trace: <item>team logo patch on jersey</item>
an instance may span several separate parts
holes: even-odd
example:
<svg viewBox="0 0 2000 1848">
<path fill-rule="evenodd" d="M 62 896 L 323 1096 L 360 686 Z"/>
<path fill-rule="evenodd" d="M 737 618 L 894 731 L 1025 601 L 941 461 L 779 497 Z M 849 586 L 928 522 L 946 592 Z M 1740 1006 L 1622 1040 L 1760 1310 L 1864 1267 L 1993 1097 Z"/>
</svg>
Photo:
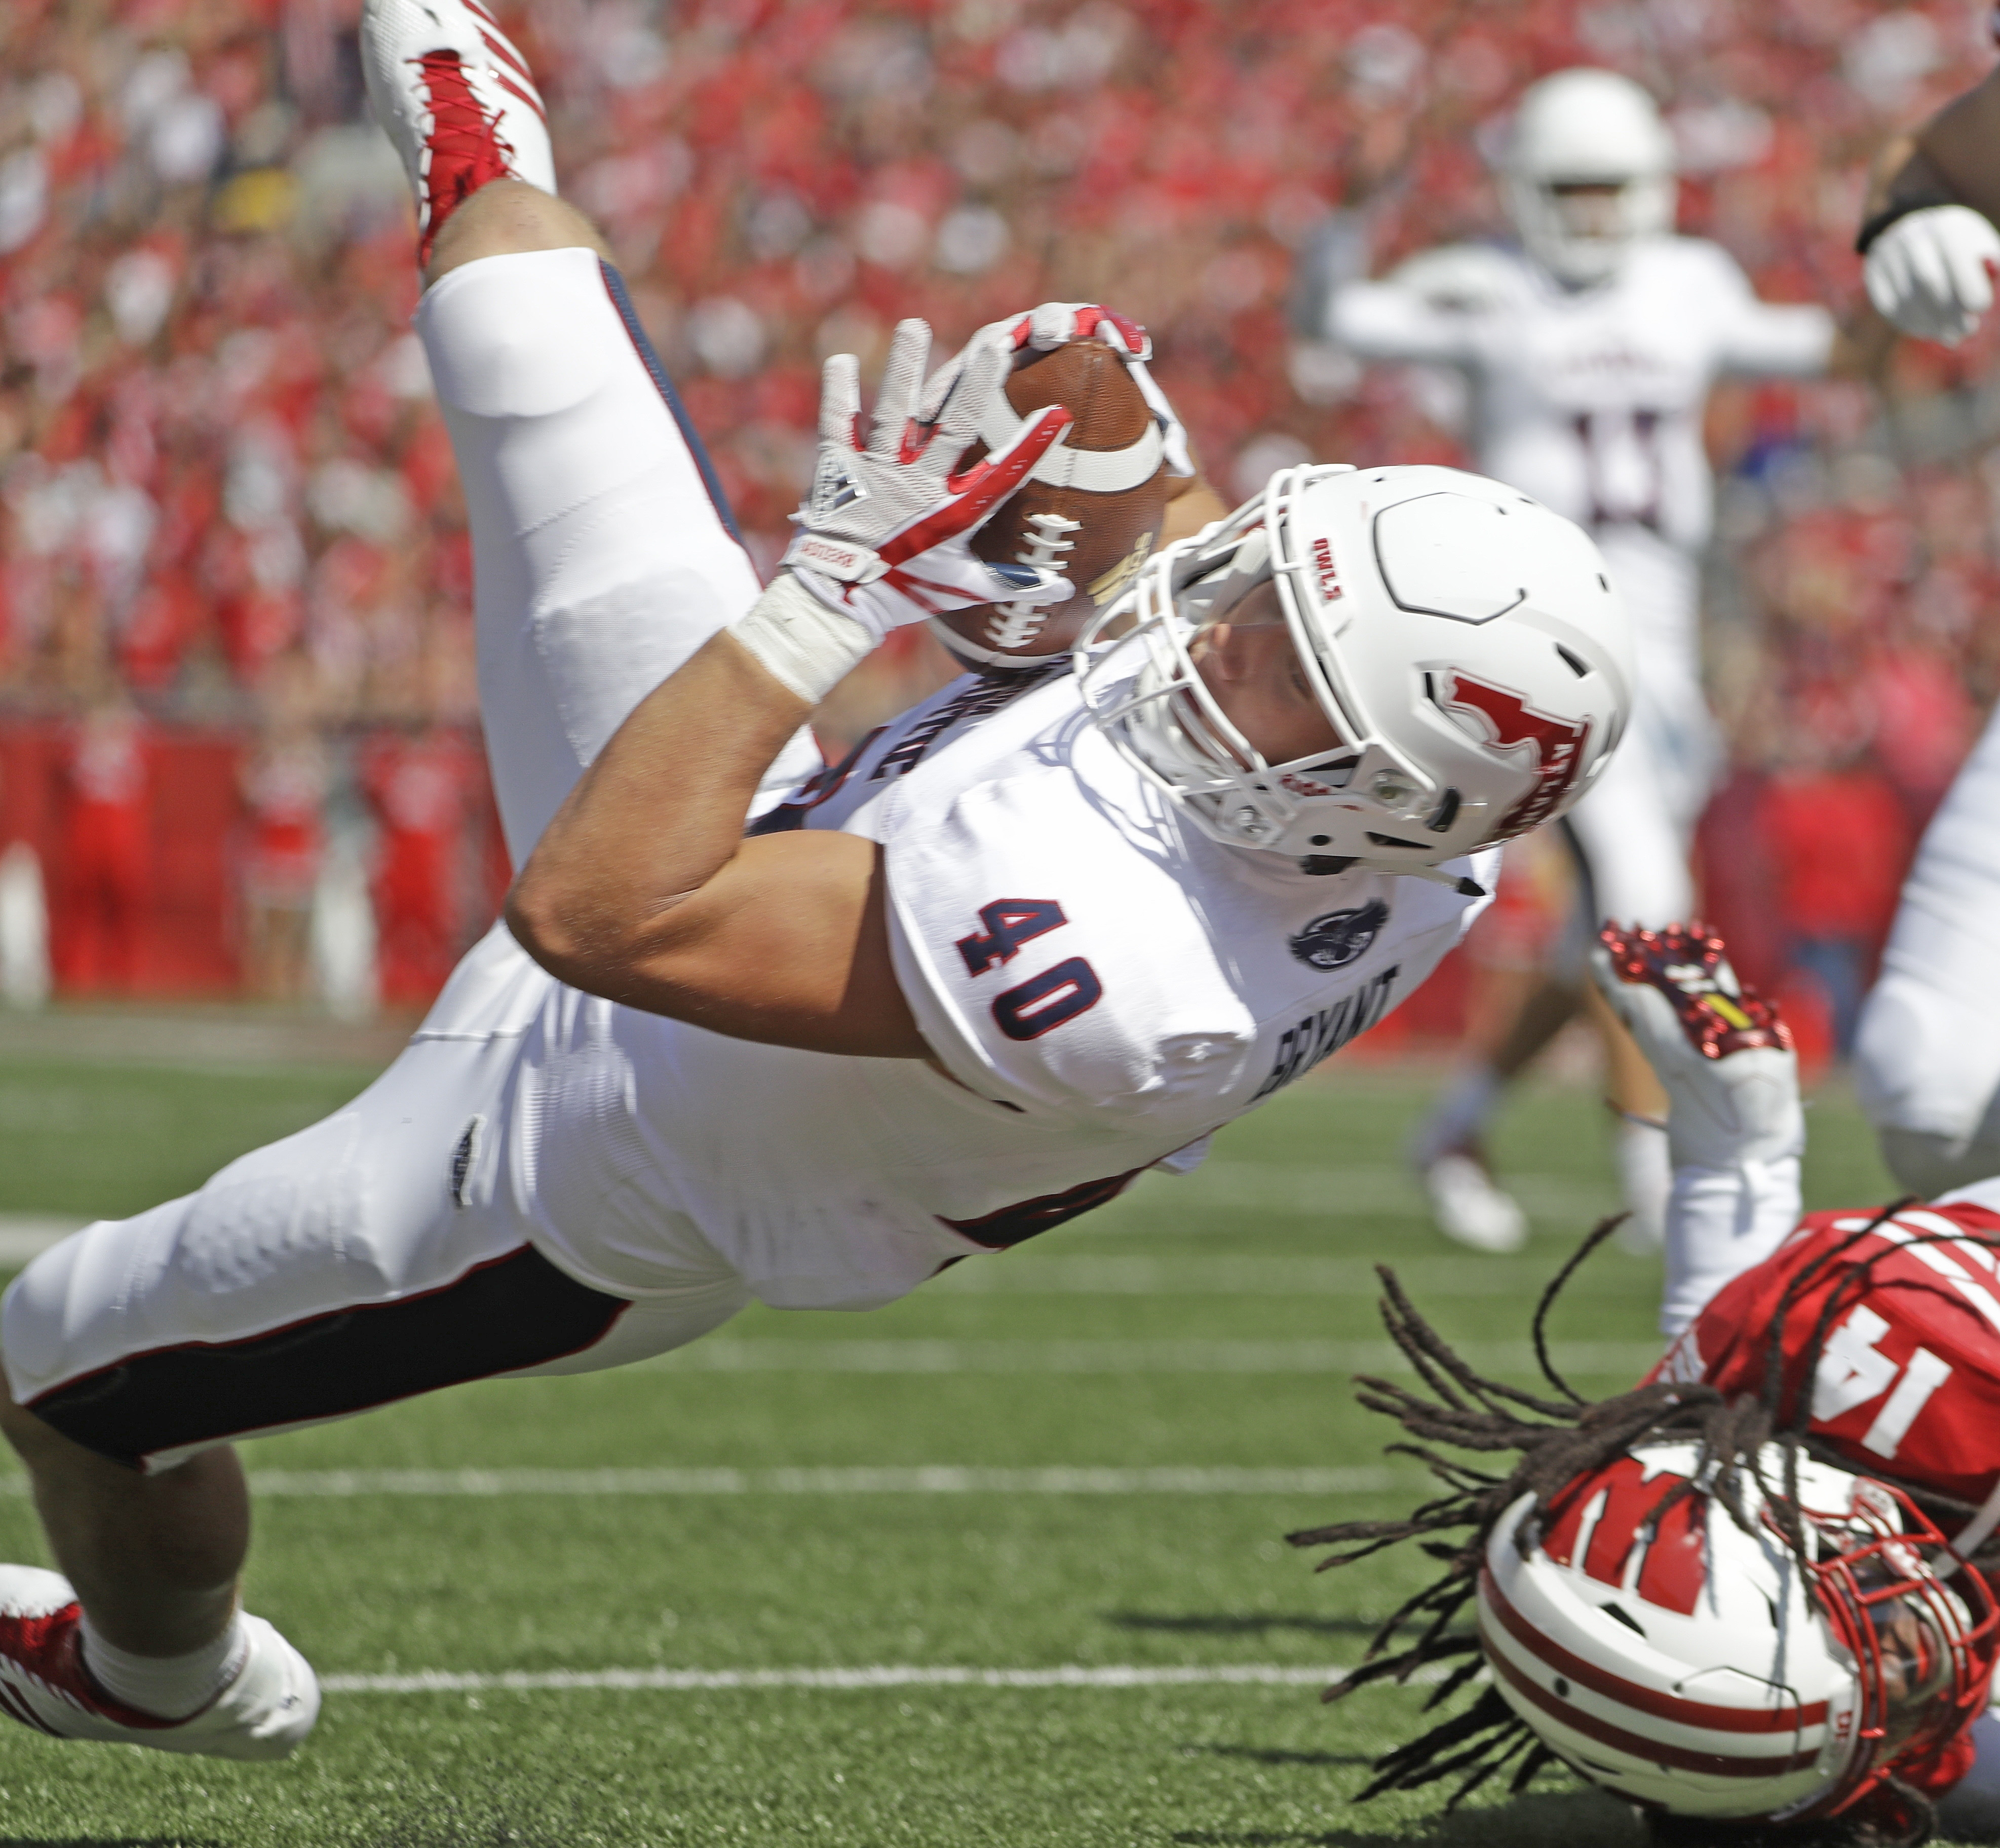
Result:
<svg viewBox="0 0 2000 1848">
<path fill-rule="evenodd" d="M 1329 971 L 1343 967 L 1359 959 L 1370 948 L 1389 917 L 1389 907 L 1382 900 L 1373 899 L 1360 906 L 1339 910 L 1316 918 L 1288 940 L 1290 952 L 1296 958 L 1318 969 Z"/>
</svg>

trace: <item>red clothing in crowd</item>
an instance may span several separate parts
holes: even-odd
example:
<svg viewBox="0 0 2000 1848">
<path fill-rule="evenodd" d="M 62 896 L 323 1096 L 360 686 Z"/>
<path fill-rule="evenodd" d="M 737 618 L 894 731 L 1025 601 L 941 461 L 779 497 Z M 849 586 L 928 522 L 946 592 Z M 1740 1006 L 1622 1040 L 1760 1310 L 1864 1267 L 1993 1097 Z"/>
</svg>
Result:
<svg viewBox="0 0 2000 1848">
<path fill-rule="evenodd" d="M 380 831 L 371 888 L 376 915 L 379 993 L 391 1006 L 423 1006 L 436 996 L 457 957 L 461 945 L 460 878 L 464 821 L 477 767 L 465 742 L 450 734 L 439 732 L 383 739 L 368 748 L 361 766 L 362 783 L 375 812 Z"/>
<path fill-rule="evenodd" d="M 245 871 L 246 898 L 255 907 L 302 910 L 310 908 L 324 849 L 321 811 L 328 781 L 325 759 L 316 742 L 304 740 L 269 747 L 251 762 L 242 777 L 243 794 L 250 814 L 252 835 Z"/>
<path fill-rule="evenodd" d="M 130 989 L 138 971 L 148 878 L 148 769 L 138 720 L 130 714 L 116 712 L 92 715 L 78 733 L 67 765 L 68 790 L 62 889 L 66 901 L 54 946 L 57 980 L 67 988 L 84 991 Z"/>
<path fill-rule="evenodd" d="M 1762 833 L 1771 856 L 1772 884 L 1785 934 L 1793 938 L 1873 940 L 1884 930 L 1893 912 L 1911 846 L 1906 811 L 1885 779 L 1871 769 L 1780 773 L 1766 787 L 1761 801 Z"/>
</svg>

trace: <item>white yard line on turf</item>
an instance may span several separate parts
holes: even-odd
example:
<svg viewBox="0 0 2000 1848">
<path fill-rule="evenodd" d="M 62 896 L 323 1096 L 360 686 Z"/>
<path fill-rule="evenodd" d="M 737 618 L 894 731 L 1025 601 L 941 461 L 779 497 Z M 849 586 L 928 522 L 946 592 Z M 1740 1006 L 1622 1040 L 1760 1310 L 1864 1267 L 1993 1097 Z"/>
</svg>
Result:
<svg viewBox="0 0 2000 1848">
<path fill-rule="evenodd" d="M 1311 1218 L 1370 1217 L 1422 1218 L 1429 1215 L 1420 1185 L 1410 1169 L 1380 1165 L 1317 1168 L 1212 1158 L 1189 1176 L 1149 1176 L 1108 1217 L 1127 1231 L 1171 1231 L 1180 1228 L 1158 1226 L 1146 1208 L 1153 1203 L 1210 1211 L 1246 1211 Z M 1602 1186 L 1564 1175 L 1508 1173 L 1507 1190 L 1536 1218 L 1573 1224 L 1578 1236 L 1605 1213 L 1616 1210 L 1614 1193 Z"/>
<path fill-rule="evenodd" d="M 1178 1340 L 1028 1341 L 999 1339 L 738 1339 L 720 1337 L 704 1339 L 638 1366 L 694 1370 L 860 1374 L 1343 1374 L 1359 1370 L 1412 1370 L 1401 1354 L 1386 1342 Z M 1661 1343 L 1641 1341 L 1556 1343 L 1551 1356 L 1558 1368 L 1582 1374 L 1636 1380 L 1660 1357 Z M 1467 1363 L 1479 1370 L 1533 1372 L 1535 1361 L 1528 1343 L 1460 1343 L 1457 1351 Z"/>
<path fill-rule="evenodd" d="M 1268 1664 L 1234 1664 L 1196 1666 L 1081 1666 L 1005 1669 L 886 1665 L 853 1668 L 783 1668 L 734 1670 L 648 1669 L 479 1673 L 442 1671 L 324 1676 L 320 1686 L 328 1693 L 418 1693 L 597 1690 L 682 1692 L 788 1689 L 843 1691 L 917 1686 L 1098 1689 L 1219 1685 L 1323 1686 L 1345 1677 L 1342 1669 Z"/>
<path fill-rule="evenodd" d="M 1382 1288 L 1372 1263 L 1360 1260 L 1255 1254 L 1221 1256 L 1089 1255 L 1040 1256 L 1016 1252 L 992 1261 L 956 1265 L 925 1287 L 925 1295 L 971 1294 L 1016 1295 L 1251 1297 L 1325 1296 L 1372 1301 Z M 1417 1259 L 1394 1266 L 1398 1280 L 1420 1301 L 1432 1297 L 1519 1296 L 1550 1266 L 1532 1257 L 1522 1264 Z"/>
<path fill-rule="evenodd" d="M 1172 1496 L 1313 1495 L 1376 1492 L 1418 1485 L 1428 1479 L 1415 1471 L 1374 1468 L 1231 1468 L 1173 1466 L 1125 1468 L 1064 1466 L 1036 1468 L 921 1466 L 774 1468 L 665 1468 L 575 1469 L 493 1468 L 251 1471 L 252 1491 L 262 1496 L 347 1498 L 377 1495 L 459 1497 L 926 1495 L 1018 1494 Z M 0 1475 L 0 1495 L 25 1495 L 25 1477 Z"/>
<path fill-rule="evenodd" d="M 251 1487 L 261 1495 L 345 1496 L 366 1495 L 938 1495 L 988 1494 L 1224 1495 L 1318 1495 L 1384 1490 L 1422 1482 L 1416 1473 L 1381 1468 L 999 1468 L 933 1466 L 911 1468 L 675 1468 L 530 1469 L 252 1472 Z"/>
<path fill-rule="evenodd" d="M 1192 1256 L 1192 1253 L 1133 1259 L 1118 1254 L 1082 1254 L 1049 1259 L 1009 1252 L 993 1264 L 957 1264 L 923 1288 L 925 1296 L 1352 1296 L 1365 1301 L 1382 1294 L 1382 1280 L 1359 1258 L 1281 1258 L 1278 1256 Z M 1414 1263 L 1396 1265 L 1396 1275 L 1414 1296 L 1518 1296 L 1524 1287 L 1519 1269 L 1511 1264 L 1428 1264 L 1419 1257 Z"/>
</svg>

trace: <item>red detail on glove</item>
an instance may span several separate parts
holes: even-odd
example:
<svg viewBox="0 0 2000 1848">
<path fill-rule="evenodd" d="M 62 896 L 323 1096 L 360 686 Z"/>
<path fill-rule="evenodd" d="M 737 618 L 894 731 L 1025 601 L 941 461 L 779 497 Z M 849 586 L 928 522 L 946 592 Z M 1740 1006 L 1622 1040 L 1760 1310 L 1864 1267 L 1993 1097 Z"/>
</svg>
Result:
<svg viewBox="0 0 2000 1848">
<path fill-rule="evenodd" d="M 1606 926 L 1598 934 L 1621 981 L 1651 986 L 1669 999 L 1687 1039 L 1704 1058 L 1716 1059 L 1759 1046 L 1793 1051 L 1793 1037 L 1775 1006 L 1744 985 L 1734 996 L 1721 992 L 1714 977 L 1726 953 L 1722 939 L 1698 920 L 1654 930 Z M 1692 978 L 1669 972 L 1676 968 L 1700 971 Z"/>
<path fill-rule="evenodd" d="M 1108 325 L 1119 337 L 1117 343 L 1107 340 L 1106 344 L 1122 344 L 1130 354 L 1143 358 L 1151 346 L 1145 328 L 1123 315 L 1093 304 L 1081 307 L 1077 314 L 1077 328 L 1079 339 L 1099 334 L 1101 328 Z"/>
<path fill-rule="evenodd" d="M 989 457 L 961 473 L 947 478 L 945 488 L 953 498 L 877 549 L 877 557 L 893 568 L 979 525 L 991 511 L 1019 486 L 1056 439 L 1075 420 L 1066 407 L 1052 405 L 1043 408 L 1026 422 L 1017 439 L 997 457 Z"/>
</svg>

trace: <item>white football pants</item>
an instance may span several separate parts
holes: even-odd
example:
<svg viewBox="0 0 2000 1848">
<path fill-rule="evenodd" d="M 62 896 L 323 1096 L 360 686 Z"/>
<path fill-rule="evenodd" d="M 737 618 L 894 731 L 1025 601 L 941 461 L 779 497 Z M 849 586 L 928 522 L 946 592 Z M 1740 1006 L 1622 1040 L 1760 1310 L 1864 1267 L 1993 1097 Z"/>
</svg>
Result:
<svg viewBox="0 0 2000 1848">
<path fill-rule="evenodd" d="M 566 1277 L 534 1245 L 535 1216 L 549 1212 L 532 1152 L 510 1148 L 503 1099 L 522 1037 L 551 987 L 498 926 L 464 960 L 406 1051 L 363 1096 L 321 1124 L 231 1164 L 198 1192 L 127 1220 L 88 1227 L 31 1264 L 0 1304 L 7 1379 L 16 1400 L 101 1453 L 155 1468 L 238 1435 L 315 1422 L 470 1377 L 608 1367 L 685 1344 L 745 1306 L 747 1287 L 686 1221 L 663 1225 L 648 1240 L 646 1287 L 611 1298 Z M 580 774 L 637 702 L 753 600 L 758 585 L 614 276 L 587 249 L 489 258 L 453 271 L 426 294 L 416 315 L 464 481 L 474 543 L 479 679 L 489 759 L 509 849 L 519 865 Z M 818 753 L 801 732 L 765 780 L 763 805 L 819 766 Z M 589 1058 L 592 1005 L 576 996 L 566 1056 Z"/>
<path fill-rule="evenodd" d="M 2000 711 L 1995 714 L 1929 826 L 1905 884 L 1878 980 L 1862 1010 L 1856 1047 L 1856 1087 L 1863 1108 L 1877 1129 L 1885 1162 L 1901 1185 L 1927 1197 L 2000 1173 Z"/>
<path fill-rule="evenodd" d="M 1703 697 L 1694 643 L 1699 581 L 1693 561 L 1665 552 L 1650 533 L 1626 543 L 1615 530 L 1599 537 L 1633 622 L 1637 660 L 1634 707 L 1625 737 L 1596 786 L 1571 811 L 1568 822 L 1589 870 L 1595 923 L 1607 920 L 1653 926 L 1686 920 L 1695 903 L 1688 860 L 1693 835 L 1713 782 L 1719 755 L 1714 723 Z"/>
</svg>

